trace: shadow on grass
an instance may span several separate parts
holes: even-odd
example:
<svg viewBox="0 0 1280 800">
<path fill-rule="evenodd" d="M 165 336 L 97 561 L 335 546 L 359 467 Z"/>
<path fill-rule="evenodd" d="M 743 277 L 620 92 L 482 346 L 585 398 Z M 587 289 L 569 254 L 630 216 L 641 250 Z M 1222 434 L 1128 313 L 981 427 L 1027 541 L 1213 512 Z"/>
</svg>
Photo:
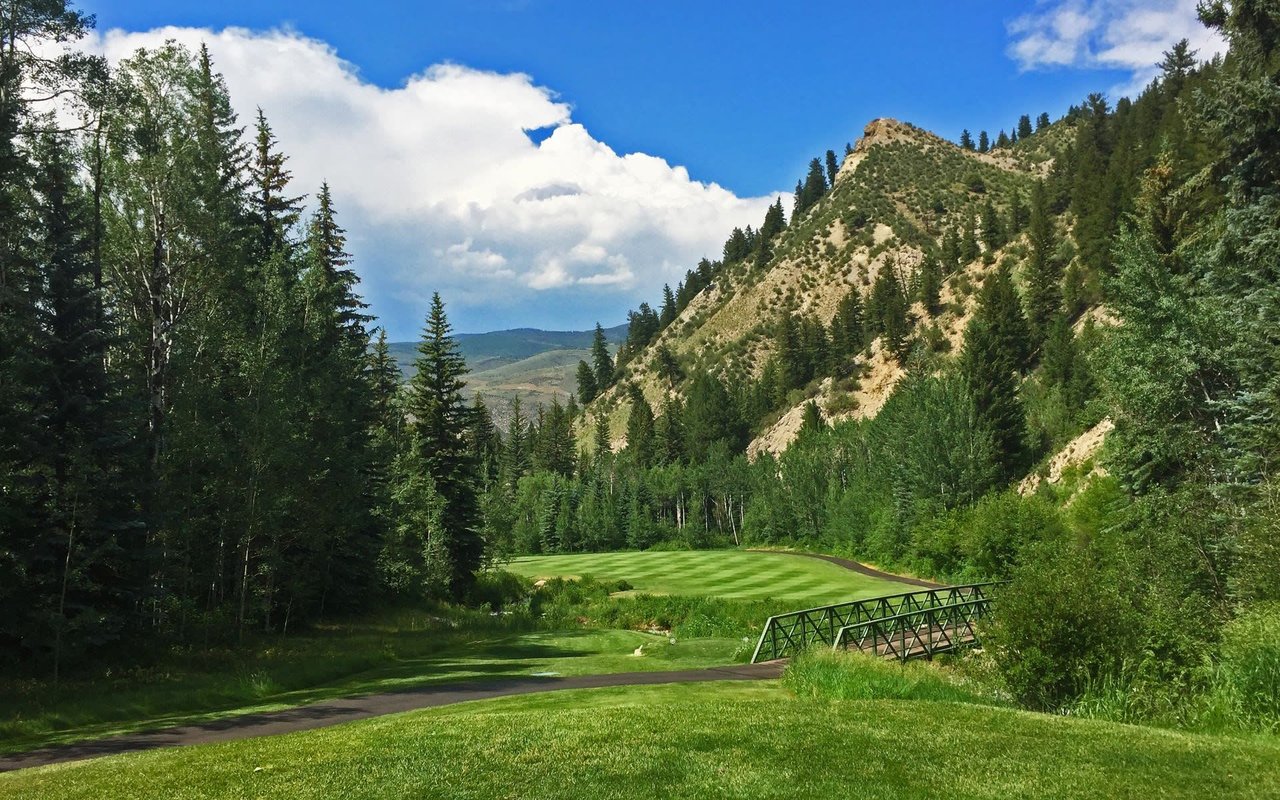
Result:
<svg viewBox="0 0 1280 800">
<path fill-rule="evenodd" d="M 262 667 L 262 675 L 186 674 L 171 683 L 156 686 L 138 685 L 118 693 L 93 684 L 68 687 L 56 695 L 25 704 L 14 698 L 0 706 L 0 713 L 9 719 L 0 724 L 0 755 L 52 745 L 182 725 L 225 725 L 254 724 L 253 716 L 270 712 L 274 715 L 287 708 L 302 715 L 308 706 L 341 698 L 358 698 L 373 694 L 415 691 L 441 684 L 475 683 L 478 688 L 495 681 L 530 677 L 530 673 L 555 663 L 608 656 L 603 647 L 612 643 L 609 633 L 596 630 L 510 633 L 493 636 L 448 635 L 432 643 L 440 634 L 429 631 L 406 631 L 378 635 L 375 641 L 362 644 L 378 646 L 376 667 L 346 661 L 339 650 L 334 667 L 340 669 L 344 660 L 357 668 L 344 675 L 294 662 L 326 657 L 331 642 L 353 645 L 350 634 L 335 630 L 320 635 L 295 656 Z M 307 680 L 311 685 L 271 692 L 275 676 L 290 682 Z M 417 646 L 387 646 L 387 639 L 410 640 Z"/>
</svg>

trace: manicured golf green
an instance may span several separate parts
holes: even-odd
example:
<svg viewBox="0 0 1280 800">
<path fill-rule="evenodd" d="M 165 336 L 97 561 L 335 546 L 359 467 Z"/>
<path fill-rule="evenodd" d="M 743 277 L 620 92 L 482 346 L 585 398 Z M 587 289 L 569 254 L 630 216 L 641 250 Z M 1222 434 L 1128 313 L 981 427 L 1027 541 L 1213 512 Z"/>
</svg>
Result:
<svg viewBox="0 0 1280 800">
<path fill-rule="evenodd" d="M 557 692 L 416 711 L 297 734 L 118 756 L 0 775 L 0 796 L 32 798 L 331 798 L 603 798 L 626 797 L 715 798 L 1094 798 L 1255 798 L 1280 796 L 1280 746 L 1273 743 L 1210 737 L 949 702 L 868 700 L 832 702 L 795 699 L 775 682 L 744 684 L 704 684 Z"/>
<path fill-rule="evenodd" d="M 634 593 L 643 593 L 747 599 L 773 599 L 790 602 L 805 607 L 912 590 L 910 586 L 865 575 L 819 559 L 784 553 L 717 550 L 662 552 L 649 551 L 541 556 L 519 558 L 505 565 L 505 569 L 533 578 L 592 576 L 597 579 L 626 580 Z"/>
</svg>

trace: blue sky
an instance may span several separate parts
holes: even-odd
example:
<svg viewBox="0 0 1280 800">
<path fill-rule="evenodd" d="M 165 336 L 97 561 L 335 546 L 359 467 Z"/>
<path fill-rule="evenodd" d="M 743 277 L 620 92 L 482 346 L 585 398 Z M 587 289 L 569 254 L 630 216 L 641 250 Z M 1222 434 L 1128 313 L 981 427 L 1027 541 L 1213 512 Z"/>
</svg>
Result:
<svg viewBox="0 0 1280 800">
<path fill-rule="evenodd" d="M 731 195 L 700 198 L 719 209 L 704 216 L 708 231 L 671 236 L 670 247 L 639 246 L 662 213 L 647 214 L 633 233 L 601 232 L 609 221 L 578 221 L 591 197 L 615 193 L 569 166 L 562 180 L 549 167 L 535 170 L 546 186 L 568 186 L 582 193 L 581 209 L 530 218 L 585 232 L 580 239 L 553 236 L 529 249 L 491 235 L 498 218 L 510 225 L 515 217 L 495 211 L 478 223 L 475 209 L 500 208 L 502 192 L 486 184 L 474 200 L 455 196 L 450 202 L 473 209 L 440 216 L 443 200 L 431 203 L 431 241 L 405 238 L 412 226 L 352 193 L 349 223 L 369 298 L 395 338 L 412 337 L 428 288 L 440 288 L 461 331 L 511 326 L 580 327 L 600 319 L 608 325 L 682 273 L 702 252 L 713 257 L 732 224 L 750 224 L 773 192 L 790 190 L 812 156 L 855 140 L 873 117 L 894 116 L 955 139 L 961 128 L 1009 129 L 1021 113 L 1059 115 L 1091 90 L 1119 90 L 1146 80 L 1154 53 L 1194 28 L 1194 0 L 1069 0 L 981 3 L 590 2 L 539 0 L 450 0 L 423 3 L 359 2 L 158 2 L 154 0 L 85 0 L 79 6 L 97 15 L 100 31 L 140 33 L 166 26 L 215 33 L 230 27 L 326 45 L 371 103 L 430 68 L 444 63 L 488 76 L 527 75 L 525 90 L 539 90 L 544 102 L 493 85 L 494 109 L 529 103 L 528 112 L 508 124 L 575 124 L 588 134 L 572 152 L 588 155 L 600 143 L 617 155 L 647 153 L 676 171 L 654 178 L 663 182 L 716 183 Z M 274 121 L 300 175 L 324 174 L 325 159 L 283 117 L 316 105 L 286 98 L 317 90 L 301 84 L 257 99 Z M 249 80 L 232 78 L 263 60 L 230 44 L 213 52 L 235 95 L 257 93 Z M 529 155 L 514 145 L 494 156 L 525 165 Z M 343 189 L 336 175 L 332 179 L 342 209 Z M 466 285 L 473 272 L 486 290 Z M 122 36 L 116 47 L 139 42 Z"/>
</svg>

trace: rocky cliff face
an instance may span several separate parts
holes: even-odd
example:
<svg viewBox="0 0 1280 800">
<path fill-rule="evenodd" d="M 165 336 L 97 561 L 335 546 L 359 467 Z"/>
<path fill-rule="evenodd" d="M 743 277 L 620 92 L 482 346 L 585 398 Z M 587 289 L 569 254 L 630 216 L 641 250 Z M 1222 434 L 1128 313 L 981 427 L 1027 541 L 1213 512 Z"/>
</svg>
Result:
<svg viewBox="0 0 1280 800">
<path fill-rule="evenodd" d="M 597 414 L 608 414 L 616 446 L 621 446 L 629 407 L 622 387 L 634 382 L 657 411 L 668 392 L 682 393 L 688 380 L 672 385 L 655 370 L 654 355 L 661 346 L 674 353 L 688 376 L 707 369 L 732 386 L 758 378 L 774 348 L 772 331 L 783 314 L 829 325 L 846 293 L 867 294 L 882 269 L 896 269 L 903 286 L 912 286 L 926 254 L 938 252 L 944 233 L 976 225 L 988 200 L 1000 214 L 1006 214 L 1016 194 L 1025 208 L 1033 181 L 1049 169 L 1048 148 L 1035 138 L 985 155 L 966 150 L 908 123 L 882 118 L 871 121 L 839 169 L 834 185 L 818 203 L 790 223 L 774 242 L 772 258 L 762 266 L 731 263 L 646 350 L 628 364 L 618 385 L 592 404 L 584 429 L 589 431 Z M 874 415 L 889 397 L 903 372 L 897 361 L 876 340 L 859 357 L 856 377 L 818 379 L 793 394 L 791 406 L 758 423 L 749 453 L 786 449 L 798 430 L 804 403 L 815 398 L 831 420 Z M 1024 245 L 1016 238 L 997 253 L 985 249 L 944 281 L 941 309 L 931 315 L 917 302 L 909 315 L 916 335 L 928 340 L 935 349 L 957 351 L 982 278 L 1004 257 L 1017 258 Z"/>
</svg>

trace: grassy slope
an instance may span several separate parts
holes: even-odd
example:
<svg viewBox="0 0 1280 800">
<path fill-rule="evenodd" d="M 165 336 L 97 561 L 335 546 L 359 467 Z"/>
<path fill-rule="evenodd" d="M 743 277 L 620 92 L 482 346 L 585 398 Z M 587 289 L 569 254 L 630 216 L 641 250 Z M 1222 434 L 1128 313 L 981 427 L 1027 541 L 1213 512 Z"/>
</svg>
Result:
<svg viewBox="0 0 1280 800">
<path fill-rule="evenodd" d="M 452 643 L 442 647 L 440 633 L 370 630 L 298 637 L 282 643 L 253 662 L 233 667 L 214 665 L 208 671 L 168 672 L 139 680 L 106 680 L 67 685 L 58 694 L 23 694 L 17 687 L 6 687 L 0 710 L 0 752 L 16 752 L 50 744 L 296 706 L 339 697 L 395 690 L 416 685 L 525 676 L 540 672 L 573 675 L 705 667 L 731 663 L 739 641 L 722 639 L 685 640 L 671 646 L 666 638 L 632 631 L 598 630 L 477 635 L 444 638 Z M 633 656 L 634 649 L 644 646 L 644 656 Z"/>
<path fill-rule="evenodd" d="M 201 747 L 150 752 L 0 775 L 0 796 L 88 798 L 189 797 L 509 798 L 702 797 L 1016 798 L 1280 797 L 1280 746 L 1155 730 L 956 703 L 882 700 L 830 702 L 794 699 L 776 683 L 691 685 L 563 692 L 465 704 L 380 718 L 310 732 Z"/>
<path fill-rule="evenodd" d="M 510 571 L 536 578 L 590 575 L 598 579 L 627 580 L 635 592 L 745 599 L 770 598 L 797 603 L 804 607 L 912 590 L 909 586 L 862 575 L 822 560 L 786 554 L 724 550 L 720 551 L 657 552 L 620 552 L 597 554 L 544 556 L 519 558 L 504 567 Z"/>
</svg>

